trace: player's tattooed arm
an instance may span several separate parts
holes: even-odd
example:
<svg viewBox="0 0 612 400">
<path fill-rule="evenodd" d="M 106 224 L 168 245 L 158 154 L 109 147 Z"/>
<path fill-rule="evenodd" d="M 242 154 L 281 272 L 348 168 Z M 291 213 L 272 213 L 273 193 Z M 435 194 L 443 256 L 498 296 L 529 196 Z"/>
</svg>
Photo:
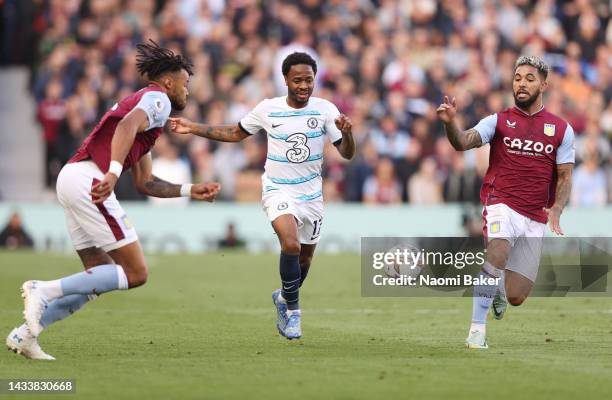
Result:
<svg viewBox="0 0 612 400">
<path fill-rule="evenodd" d="M 454 149 L 458 151 L 463 151 L 482 146 L 482 140 L 479 133 L 474 129 L 463 131 L 458 127 L 454 119 L 456 115 L 457 111 L 456 99 L 449 100 L 448 96 L 444 96 L 444 101 L 438 108 L 436 111 L 439 119 L 443 122 L 446 135 Z"/>
<path fill-rule="evenodd" d="M 137 163 L 132 168 L 133 179 L 138 190 L 147 196 L 163 198 L 169 198 L 187 196 L 194 200 L 213 202 L 221 189 L 221 185 L 216 182 L 206 182 L 184 185 L 174 184 L 157 177 L 152 174 L 152 162 L 151 155 L 147 154 Z"/>
<path fill-rule="evenodd" d="M 555 202 L 553 207 L 558 207 L 562 210 L 567 204 L 569 200 L 571 192 L 572 182 L 573 163 L 566 163 L 557 165 L 557 181 Z"/>
<path fill-rule="evenodd" d="M 250 135 L 245 132 L 238 126 L 223 125 L 215 126 L 200 124 L 196 124 L 195 128 L 192 132 L 192 134 L 213 140 L 225 142 L 237 142 L 241 141 Z"/>
<path fill-rule="evenodd" d="M 141 158 L 141 160 L 132 167 L 132 173 L 134 182 L 137 189 L 142 193 L 148 196 L 165 198 L 178 197 L 180 196 L 181 185 L 170 183 L 156 177 L 152 174 L 152 159 L 150 153 Z"/>
<path fill-rule="evenodd" d="M 187 190 L 185 194 L 182 193 L 182 189 L 183 185 L 172 184 L 153 175 L 151 180 L 145 182 L 146 194 L 153 197 L 164 198 L 170 198 L 183 196 L 187 196 L 194 200 L 213 202 L 218 194 L 221 188 L 220 184 L 216 182 L 205 182 L 187 185 Z"/>
<path fill-rule="evenodd" d="M 174 184 L 161 179 L 155 176 L 152 176 L 152 179 L 144 183 L 144 187 L 146 188 L 146 194 L 153 197 L 166 198 L 180 197 L 180 190 L 182 185 Z"/>
<path fill-rule="evenodd" d="M 217 141 L 228 142 L 237 142 L 241 141 L 250 135 L 246 132 L 238 125 L 211 125 L 195 123 L 185 118 L 170 118 L 170 128 L 173 132 L 181 134 L 191 134 Z"/>
<path fill-rule="evenodd" d="M 560 216 L 564 207 L 566 206 L 570 198 L 572 182 L 573 163 L 557 164 L 557 181 L 555 197 L 555 201 L 550 209 L 546 208 L 544 210 L 548 216 L 548 223 L 552 231 L 557 234 L 563 235 L 563 231 L 560 227 Z"/>
<path fill-rule="evenodd" d="M 457 127 L 455 123 L 449 124 L 444 123 L 444 128 L 448 139 L 455 150 L 463 151 L 482 146 L 482 141 L 481 137 L 479 133 L 476 129 L 470 129 L 466 131 L 462 131 Z"/>
<path fill-rule="evenodd" d="M 153 197 L 164 198 L 169 198 L 185 196 L 189 197 L 194 200 L 213 202 L 221 189 L 221 185 L 216 182 L 206 182 L 184 185 L 187 187 L 185 195 L 182 192 L 183 185 L 172 184 L 153 175 L 151 180 L 145 182 L 146 194 Z"/>
</svg>

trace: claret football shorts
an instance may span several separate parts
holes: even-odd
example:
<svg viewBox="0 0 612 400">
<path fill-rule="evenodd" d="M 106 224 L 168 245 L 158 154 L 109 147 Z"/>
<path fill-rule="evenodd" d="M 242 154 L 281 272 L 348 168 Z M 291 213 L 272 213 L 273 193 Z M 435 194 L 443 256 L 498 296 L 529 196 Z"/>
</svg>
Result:
<svg viewBox="0 0 612 400">
<path fill-rule="evenodd" d="M 114 192 L 101 204 L 94 204 L 90 193 L 93 185 L 102 180 L 104 175 L 92 160 L 66 164 L 59 173 L 57 181 L 57 194 L 59 202 L 63 206 L 70 237 L 76 250 L 81 250 L 86 248 L 95 247 L 108 251 L 122 247 L 138 240 L 136 231 L 129 221 L 125 212 L 119 203 Z"/>
</svg>

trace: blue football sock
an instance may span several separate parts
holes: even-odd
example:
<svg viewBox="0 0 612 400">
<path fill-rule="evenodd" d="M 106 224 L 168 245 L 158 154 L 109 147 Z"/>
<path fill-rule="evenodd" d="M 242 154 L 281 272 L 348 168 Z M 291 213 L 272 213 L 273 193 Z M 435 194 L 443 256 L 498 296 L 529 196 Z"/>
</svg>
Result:
<svg viewBox="0 0 612 400">
<path fill-rule="evenodd" d="M 113 264 L 108 264 L 95 267 L 85 271 L 61 279 L 60 281 L 62 290 L 64 297 L 69 295 L 76 294 L 86 295 L 95 294 L 100 294 L 115 290 L 124 290 L 128 289 L 128 283 L 127 278 L 121 266 Z"/>
<path fill-rule="evenodd" d="M 63 319 L 71 315 L 78 310 L 89 301 L 96 297 L 95 295 L 91 295 L 73 294 L 51 301 L 43 313 L 40 322 L 43 327 L 47 327 L 55 322 Z"/>
<path fill-rule="evenodd" d="M 486 325 L 487 314 L 497 290 L 498 285 L 483 285 L 479 284 L 474 286 L 473 293 L 473 304 L 472 323 Z M 501 276 L 503 271 L 493 266 L 486 261 L 477 278 L 498 278 Z"/>
<path fill-rule="evenodd" d="M 308 264 L 304 265 L 300 265 L 300 287 L 302 286 L 306 278 L 309 271 L 310 265 L 311 264 Z"/>
<path fill-rule="evenodd" d="M 300 274 L 299 255 L 288 255 L 281 252 L 280 259 L 280 273 L 282 284 L 282 297 L 286 300 L 288 310 L 294 310 L 299 309 L 299 298 Z"/>
</svg>

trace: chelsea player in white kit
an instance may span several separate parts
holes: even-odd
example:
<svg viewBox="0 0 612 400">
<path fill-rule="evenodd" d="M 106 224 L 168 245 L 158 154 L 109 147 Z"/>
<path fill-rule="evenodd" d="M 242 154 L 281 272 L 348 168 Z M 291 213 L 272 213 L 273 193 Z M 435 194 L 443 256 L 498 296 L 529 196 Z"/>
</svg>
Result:
<svg viewBox="0 0 612 400">
<path fill-rule="evenodd" d="M 277 328 L 280 334 L 288 339 L 301 338 L 301 314 L 299 306 L 299 289 L 306 278 L 320 233 L 323 220 L 322 172 L 323 152 L 326 139 L 332 142 L 344 159 L 350 159 L 356 154 L 350 119 L 339 112 L 335 105 L 324 99 L 311 97 L 318 65 L 308 54 L 296 52 L 288 56 L 282 64 L 282 70 L 288 90 L 287 96 L 263 100 L 235 126 L 213 126 L 195 123 L 183 118 L 170 118 L 170 127 L 175 132 L 185 134 L 189 133 L 210 139 L 227 142 L 237 142 L 260 132 L 266 132 L 268 139 L 268 150 L 264 173 L 262 177 L 262 199 L 263 207 L 279 239 L 281 247 L 280 264 L 281 288 L 273 291 L 272 298 L 277 310 Z"/>
</svg>

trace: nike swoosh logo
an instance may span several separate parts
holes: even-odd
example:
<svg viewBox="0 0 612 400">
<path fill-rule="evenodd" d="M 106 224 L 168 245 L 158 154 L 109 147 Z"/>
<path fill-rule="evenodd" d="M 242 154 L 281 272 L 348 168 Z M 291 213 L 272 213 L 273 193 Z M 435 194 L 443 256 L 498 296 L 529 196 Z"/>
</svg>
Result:
<svg viewBox="0 0 612 400">
<path fill-rule="evenodd" d="M 283 289 L 286 290 L 288 290 L 292 288 L 292 286 L 287 287 L 283 285 Z"/>
<path fill-rule="evenodd" d="M 283 124 L 272 124 L 272 128 L 275 128 L 282 125 Z"/>
</svg>

